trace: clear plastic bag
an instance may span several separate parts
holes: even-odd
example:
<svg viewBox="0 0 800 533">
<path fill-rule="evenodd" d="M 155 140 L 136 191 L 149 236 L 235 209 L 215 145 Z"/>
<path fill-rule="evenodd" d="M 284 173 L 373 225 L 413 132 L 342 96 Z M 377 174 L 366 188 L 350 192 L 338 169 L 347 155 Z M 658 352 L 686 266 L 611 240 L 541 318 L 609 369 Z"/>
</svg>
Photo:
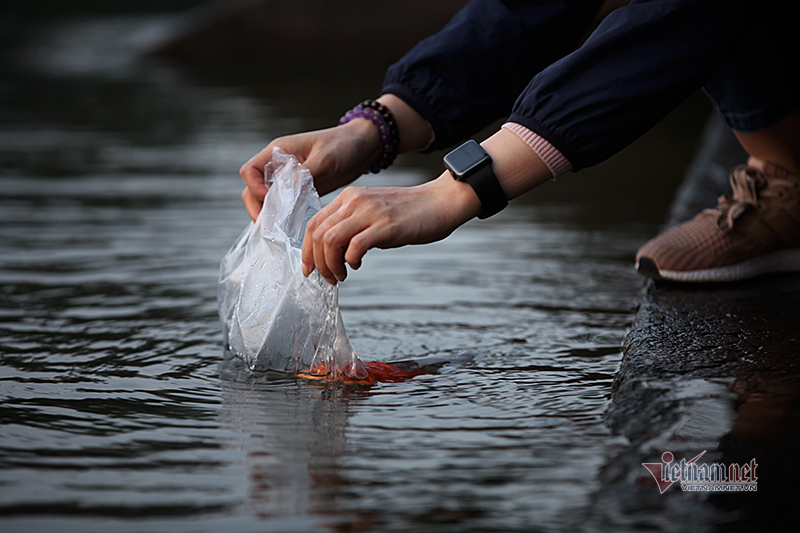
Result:
<svg viewBox="0 0 800 533">
<path fill-rule="evenodd" d="M 308 376 L 362 380 L 368 378 L 368 373 L 359 359 L 346 333 L 338 304 L 338 287 L 328 284 L 316 270 L 307 278 L 301 273 L 301 252 L 306 223 L 322 207 L 311 174 L 292 156 L 275 147 L 271 161 L 265 169 L 265 180 L 269 189 L 259 216 L 245 230 L 222 260 L 218 289 L 219 315 L 222 323 L 225 343 L 232 352 L 243 359 L 251 370 L 302 373 Z"/>
</svg>

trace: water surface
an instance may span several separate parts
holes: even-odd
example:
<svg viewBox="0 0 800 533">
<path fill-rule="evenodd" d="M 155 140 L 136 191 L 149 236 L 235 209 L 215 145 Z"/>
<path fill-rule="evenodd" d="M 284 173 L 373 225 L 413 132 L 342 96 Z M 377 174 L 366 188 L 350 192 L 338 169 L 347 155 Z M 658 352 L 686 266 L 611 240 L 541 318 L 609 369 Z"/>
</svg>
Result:
<svg viewBox="0 0 800 533">
<path fill-rule="evenodd" d="M 365 388 L 327 385 L 250 373 L 224 351 L 216 311 L 216 282 L 219 260 L 248 220 L 239 201 L 238 167 L 274 136 L 319 122 L 320 116 L 288 115 L 286 90 L 198 84 L 170 67 L 130 64 L 129 49 L 164 22 L 156 18 L 73 21 L 25 50 L 27 62 L 6 72 L 0 84 L 0 403 L 0 528 L 4 531 L 500 531 L 555 531 L 579 529 L 593 513 L 597 472 L 624 441 L 611 434 L 603 420 L 624 337 L 637 305 L 641 282 L 632 271 L 631 258 L 637 246 L 655 230 L 661 213 L 642 213 L 636 202 L 638 177 L 612 176 L 601 189 L 586 175 L 564 178 L 560 194 L 552 188 L 516 203 L 492 220 L 471 222 L 440 244 L 371 253 L 339 290 L 343 316 L 355 348 L 365 360 L 391 361 L 432 356 L 453 359 L 439 374 Z M 386 173 L 362 180 L 366 184 L 412 184 L 433 177 L 436 164 L 407 157 Z M 79 54 L 116 34 L 104 63 Z M 355 100 L 370 89 L 358 86 Z"/>
</svg>

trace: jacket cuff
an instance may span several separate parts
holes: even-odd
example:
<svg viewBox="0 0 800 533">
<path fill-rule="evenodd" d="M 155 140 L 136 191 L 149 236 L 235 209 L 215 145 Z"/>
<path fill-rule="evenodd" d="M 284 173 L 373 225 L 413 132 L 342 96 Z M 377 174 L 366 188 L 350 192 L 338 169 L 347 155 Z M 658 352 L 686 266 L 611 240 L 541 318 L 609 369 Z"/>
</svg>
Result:
<svg viewBox="0 0 800 533">
<path fill-rule="evenodd" d="M 507 122 L 501 127 L 514 133 L 530 147 L 543 161 L 550 171 L 554 180 L 572 170 L 573 166 L 565 156 L 546 139 L 521 124 L 513 122 Z"/>
</svg>

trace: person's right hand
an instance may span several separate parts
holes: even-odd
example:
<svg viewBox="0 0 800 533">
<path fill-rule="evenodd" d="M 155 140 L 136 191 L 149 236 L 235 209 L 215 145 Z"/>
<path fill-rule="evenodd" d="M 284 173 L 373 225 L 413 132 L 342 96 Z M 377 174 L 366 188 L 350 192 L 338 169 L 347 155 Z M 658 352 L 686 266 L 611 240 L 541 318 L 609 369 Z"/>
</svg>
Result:
<svg viewBox="0 0 800 533">
<path fill-rule="evenodd" d="M 459 226 L 480 213 L 480 201 L 470 185 L 454 179 L 446 170 L 439 178 L 414 187 L 348 187 L 309 220 L 303 240 L 302 257 L 302 274 L 308 276 L 315 268 L 331 285 L 343 280 L 347 277 L 347 264 L 354 269 L 360 268 L 363 257 L 370 248 L 388 249 L 413 244 L 431 243 L 443 239 Z"/>
<path fill-rule="evenodd" d="M 246 185 L 242 195 L 242 199 L 250 217 L 255 220 L 261 209 L 267 190 L 264 180 L 264 167 L 271 160 L 273 147 L 278 147 L 293 155 L 311 172 L 318 192 L 321 196 L 353 181 L 367 170 L 379 157 L 382 149 L 377 128 L 368 120 L 354 120 L 348 123 L 331 128 L 281 137 L 272 141 L 269 145 L 244 164 L 239 171 Z"/>
</svg>

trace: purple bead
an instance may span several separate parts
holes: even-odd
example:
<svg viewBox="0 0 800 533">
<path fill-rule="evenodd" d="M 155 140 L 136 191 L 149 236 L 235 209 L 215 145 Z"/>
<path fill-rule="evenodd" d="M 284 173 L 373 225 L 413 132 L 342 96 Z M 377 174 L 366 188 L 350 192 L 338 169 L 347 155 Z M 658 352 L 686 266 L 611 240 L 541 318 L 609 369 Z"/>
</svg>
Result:
<svg viewBox="0 0 800 533">
<path fill-rule="evenodd" d="M 378 127 L 382 146 L 382 153 L 378 160 L 366 173 L 377 173 L 391 165 L 397 154 L 399 143 L 398 134 L 394 118 L 388 108 L 378 102 L 371 100 L 366 100 L 349 111 L 340 119 L 339 124 L 345 124 L 356 118 L 366 118 L 370 120 Z"/>
</svg>

